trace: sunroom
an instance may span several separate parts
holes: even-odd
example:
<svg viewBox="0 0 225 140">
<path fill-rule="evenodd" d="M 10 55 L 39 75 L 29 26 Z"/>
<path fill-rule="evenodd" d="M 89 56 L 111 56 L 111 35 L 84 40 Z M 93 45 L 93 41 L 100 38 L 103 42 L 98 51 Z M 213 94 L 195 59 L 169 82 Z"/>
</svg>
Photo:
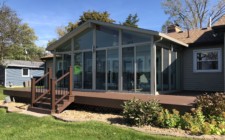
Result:
<svg viewBox="0 0 225 140">
<path fill-rule="evenodd" d="M 71 65 L 73 69 L 73 81 L 72 79 L 73 90 L 86 91 L 112 92 L 135 93 L 139 94 L 140 93 L 156 95 L 160 93 L 166 93 L 179 91 L 181 87 L 180 83 L 181 81 L 181 58 L 180 53 L 184 47 L 188 47 L 188 45 L 159 32 L 137 28 L 128 27 L 120 25 L 90 20 L 86 22 L 51 45 L 46 48 L 54 54 L 53 63 L 53 76 L 57 78 L 66 73 Z"/>
</svg>

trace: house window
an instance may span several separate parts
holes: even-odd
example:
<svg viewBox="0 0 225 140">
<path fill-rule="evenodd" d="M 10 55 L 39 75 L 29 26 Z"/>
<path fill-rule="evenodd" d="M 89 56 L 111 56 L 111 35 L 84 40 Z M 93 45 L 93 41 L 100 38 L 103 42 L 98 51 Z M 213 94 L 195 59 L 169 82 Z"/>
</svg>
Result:
<svg viewBox="0 0 225 140">
<path fill-rule="evenodd" d="M 27 68 L 23 68 L 22 71 L 22 77 L 29 77 L 29 69 Z"/>
<path fill-rule="evenodd" d="M 198 50 L 194 50 L 193 55 L 194 64 L 193 71 L 196 72 L 221 72 L 222 70 L 222 62 L 221 49 L 217 48 L 215 49 L 210 49 Z"/>
</svg>

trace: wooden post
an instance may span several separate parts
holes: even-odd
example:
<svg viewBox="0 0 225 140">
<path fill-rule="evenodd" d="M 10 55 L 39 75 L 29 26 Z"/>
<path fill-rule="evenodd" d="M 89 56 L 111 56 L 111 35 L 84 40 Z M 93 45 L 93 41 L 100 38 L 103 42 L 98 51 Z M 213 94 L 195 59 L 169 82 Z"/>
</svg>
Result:
<svg viewBox="0 0 225 140">
<path fill-rule="evenodd" d="M 73 81 L 73 67 L 71 65 L 69 71 L 70 72 L 69 77 L 69 95 L 72 95 Z"/>
<path fill-rule="evenodd" d="M 35 85 L 35 78 L 32 78 L 31 81 L 31 105 L 32 107 L 35 101 L 35 94 L 36 90 Z"/>
<path fill-rule="evenodd" d="M 52 102 L 51 100 L 52 113 L 55 113 L 55 105 L 56 107 L 55 100 L 55 93 L 56 95 L 55 91 L 56 93 L 55 88 L 56 84 L 55 86 L 56 82 L 56 80 L 54 79 L 49 79 L 51 80 L 50 84 L 51 82 L 51 89 L 50 94 L 51 92 L 51 96 Z"/>
</svg>

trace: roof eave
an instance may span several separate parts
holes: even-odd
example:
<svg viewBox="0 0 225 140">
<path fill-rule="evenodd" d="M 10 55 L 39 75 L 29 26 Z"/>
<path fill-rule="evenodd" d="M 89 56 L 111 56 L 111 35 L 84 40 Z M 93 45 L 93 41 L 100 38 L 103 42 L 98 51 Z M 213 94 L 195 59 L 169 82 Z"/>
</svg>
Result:
<svg viewBox="0 0 225 140">
<path fill-rule="evenodd" d="M 159 37 L 160 36 L 171 41 L 176 43 L 177 44 L 185 47 L 189 47 L 189 45 L 176 39 L 169 36 L 165 34 L 161 33 L 159 33 Z"/>
</svg>

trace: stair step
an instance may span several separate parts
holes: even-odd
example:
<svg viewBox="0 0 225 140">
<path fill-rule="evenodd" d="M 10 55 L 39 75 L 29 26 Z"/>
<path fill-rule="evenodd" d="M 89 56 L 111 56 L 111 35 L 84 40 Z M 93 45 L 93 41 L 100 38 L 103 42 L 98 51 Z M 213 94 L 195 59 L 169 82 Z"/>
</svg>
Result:
<svg viewBox="0 0 225 140">
<path fill-rule="evenodd" d="M 30 111 L 43 114 L 51 114 L 52 112 L 50 109 L 46 109 L 37 107 L 33 107 L 29 106 L 28 109 L 28 111 Z"/>
<path fill-rule="evenodd" d="M 36 107 L 49 109 L 51 108 L 51 103 L 49 102 L 38 102 L 33 105 Z"/>
</svg>

